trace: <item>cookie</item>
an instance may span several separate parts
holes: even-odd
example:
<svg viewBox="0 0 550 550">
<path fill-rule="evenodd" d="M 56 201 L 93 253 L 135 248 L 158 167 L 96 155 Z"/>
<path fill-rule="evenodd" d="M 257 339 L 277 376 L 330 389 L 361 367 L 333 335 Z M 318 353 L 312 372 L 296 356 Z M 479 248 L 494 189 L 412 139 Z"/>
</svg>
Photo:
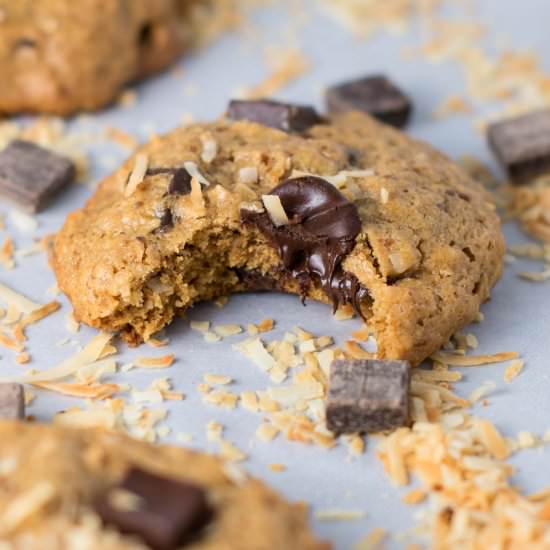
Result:
<svg viewBox="0 0 550 550">
<path fill-rule="evenodd" d="M 80 110 L 95 110 L 111 102 L 126 84 L 165 68 L 181 54 L 194 39 L 193 35 L 208 10 L 202 9 L 199 21 L 194 16 L 196 5 L 209 2 L 174 0 L 85 0 L 77 2 L 69 0 L 16 0 L 0 0 L 0 70 L 4 83 L 0 88 L 0 113 L 45 112 L 65 115 Z"/>
<path fill-rule="evenodd" d="M 238 477 L 221 460 L 208 455 L 175 447 L 150 445 L 121 435 L 100 431 L 71 429 L 52 426 L 0 421 L 1 446 L 0 452 L 0 540 L 11 548 L 25 548 L 29 550 L 88 548 L 111 550 L 170 550 L 178 548 L 244 550 L 328 550 L 330 545 L 317 541 L 308 528 L 305 506 L 289 504 L 265 485 L 241 473 Z"/>
<path fill-rule="evenodd" d="M 344 113 L 299 131 L 283 131 L 245 120 L 223 120 L 178 129 L 149 143 L 102 183 L 84 208 L 71 214 L 54 242 L 53 263 L 59 286 L 70 297 L 77 319 L 103 330 L 120 331 L 131 344 L 149 338 L 194 303 L 241 291 L 267 289 L 290 292 L 338 307 L 348 304 L 363 316 L 376 336 L 379 358 L 404 359 L 416 364 L 447 342 L 451 335 L 477 317 L 480 305 L 487 299 L 502 270 L 504 246 L 499 220 L 488 193 L 441 153 L 362 113 Z"/>
</svg>

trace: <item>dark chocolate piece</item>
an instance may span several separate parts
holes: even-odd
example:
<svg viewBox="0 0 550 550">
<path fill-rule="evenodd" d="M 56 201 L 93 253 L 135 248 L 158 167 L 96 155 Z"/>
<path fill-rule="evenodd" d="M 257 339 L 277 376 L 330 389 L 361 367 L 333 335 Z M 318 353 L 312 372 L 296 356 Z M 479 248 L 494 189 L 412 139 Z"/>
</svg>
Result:
<svg viewBox="0 0 550 550">
<path fill-rule="evenodd" d="M 306 130 L 312 126 L 323 123 L 323 120 L 313 107 L 301 105 L 290 104 L 264 99 L 247 101 L 241 100 L 232 100 L 229 105 L 227 112 L 227 118 L 234 120 L 246 120 L 258 123 L 287 132 L 301 132 Z"/>
<path fill-rule="evenodd" d="M 241 219 L 242 223 L 256 226 L 277 248 L 285 269 L 295 279 L 299 282 L 304 296 L 311 284 L 319 284 L 331 299 L 335 310 L 340 305 L 348 303 L 352 304 L 356 312 L 361 314 L 360 302 L 369 296 L 368 291 L 359 282 L 355 276 L 343 270 L 341 264 L 344 259 L 355 247 L 355 239 L 361 229 L 361 222 L 356 206 L 350 202 L 332 185 L 324 179 L 312 176 L 308 176 L 285 180 L 269 193 L 278 196 L 291 223 L 278 227 L 273 224 L 267 212 L 260 213 L 241 209 Z"/>
<path fill-rule="evenodd" d="M 396 127 L 402 127 L 408 122 L 412 109 L 411 101 L 399 89 L 383 75 L 374 75 L 368 77 L 342 83 L 329 88 L 326 93 L 327 108 L 330 113 L 339 113 L 349 111 L 360 111 L 365 112 L 386 123 Z"/>
<path fill-rule="evenodd" d="M 148 168 L 146 175 L 149 176 L 153 176 L 163 174 L 171 174 L 172 176 L 168 188 L 168 193 L 176 195 L 185 195 L 191 193 L 191 183 L 192 177 L 184 167 L 158 167 L 154 168 Z"/>
<path fill-rule="evenodd" d="M 25 418 L 25 405 L 24 390 L 22 385 L 15 383 L 4 383 L 0 385 L 0 419 L 16 420 Z"/>
<path fill-rule="evenodd" d="M 159 226 L 155 231 L 162 233 L 166 232 L 173 228 L 174 224 L 173 216 L 172 211 L 168 208 L 164 209 L 159 217 L 160 221 Z"/>
<path fill-rule="evenodd" d="M 377 432 L 402 426 L 408 422 L 408 392 L 410 380 L 410 364 L 406 361 L 376 360 L 336 360 L 331 364 L 329 389 L 327 398 L 326 417 L 327 428 L 336 433 L 356 433 Z"/>
<path fill-rule="evenodd" d="M 177 480 L 167 479 L 134 467 L 129 472 L 120 485 L 112 488 L 95 502 L 95 508 L 104 523 L 115 526 L 122 533 L 138 536 L 154 550 L 173 550 L 184 544 L 196 536 L 212 517 L 212 511 L 208 504 L 205 491 L 195 485 Z M 137 496 L 137 507 L 117 506 L 114 497 L 118 489 Z"/>
<path fill-rule="evenodd" d="M 488 127 L 488 141 L 492 150 L 500 162 L 505 168 L 511 180 L 517 183 L 525 183 L 534 178 L 545 173 L 550 173 L 550 109 L 545 109 L 514 118 L 495 123 Z"/>
<path fill-rule="evenodd" d="M 73 181 L 75 177 L 75 166 L 71 160 L 28 141 L 14 140 L 0 154 L 0 195 L 10 200 L 29 211 L 35 212 L 41 209 L 51 197 L 63 187 Z"/>
<path fill-rule="evenodd" d="M 178 169 L 174 172 L 167 191 L 171 194 L 185 195 L 191 193 L 191 183 L 192 177 L 184 167 Z"/>
</svg>

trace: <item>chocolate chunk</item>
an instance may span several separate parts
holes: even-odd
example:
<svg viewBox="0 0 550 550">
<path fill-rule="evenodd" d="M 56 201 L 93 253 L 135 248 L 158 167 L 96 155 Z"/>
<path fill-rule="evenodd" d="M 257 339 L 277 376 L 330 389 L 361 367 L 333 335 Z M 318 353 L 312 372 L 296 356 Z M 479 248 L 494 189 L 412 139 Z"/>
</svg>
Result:
<svg viewBox="0 0 550 550">
<path fill-rule="evenodd" d="M 347 82 L 328 88 L 326 95 L 327 108 L 330 113 L 339 113 L 349 111 L 360 111 L 365 112 L 386 123 L 396 127 L 403 127 L 409 119 L 412 109 L 411 101 L 392 83 L 383 75 L 375 75 Z"/>
<path fill-rule="evenodd" d="M 146 175 L 149 176 L 153 176 L 161 174 L 171 174 L 172 176 L 168 188 L 168 193 L 176 195 L 185 195 L 191 193 L 191 183 L 192 177 L 184 167 L 158 167 L 154 168 L 148 168 Z"/>
<path fill-rule="evenodd" d="M 75 176 L 75 167 L 72 161 L 60 155 L 32 143 L 21 140 L 14 140 L 0 154 L 0 195 L 12 201 L 31 212 L 35 212 L 43 208 L 48 199 L 63 187 L 72 181 Z"/>
<path fill-rule="evenodd" d="M 95 508 L 104 523 L 115 526 L 120 532 L 138 536 L 154 550 L 173 550 L 184 544 L 196 536 L 212 517 L 212 511 L 207 502 L 206 494 L 200 487 L 177 480 L 164 478 L 137 468 L 132 468 L 120 485 L 112 488 L 95 502 Z M 124 506 L 114 498 L 122 492 L 136 495 L 136 506 Z"/>
<path fill-rule="evenodd" d="M 278 196 L 289 219 L 289 225 L 275 226 L 267 212 L 260 213 L 241 209 L 241 219 L 242 223 L 256 226 L 271 242 L 277 249 L 287 273 L 299 282 L 304 296 L 311 285 L 316 284 L 323 288 L 331 299 L 335 310 L 341 304 L 351 303 L 357 313 L 361 314 L 361 301 L 368 297 L 368 292 L 351 273 L 343 271 L 341 264 L 344 259 L 354 248 L 355 240 L 362 226 L 356 206 L 350 202 L 332 185 L 324 179 L 312 176 L 287 179 L 269 193 Z"/>
<path fill-rule="evenodd" d="M 155 231 L 162 233 L 166 232 L 173 228 L 174 224 L 172 211 L 168 208 L 163 211 L 159 218 L 160 220 L 159 227 Z"/>
<path fill-rule="evenodd" d="M 13 420 L 25 418 L 25 403 L 23 387 L 19 384 L 13 383 L 0 384 L 0 419 L 6 419 Z"/>
<path fill-rule="evenodd" d="M 488 133 L 488 143 L 500 162 L 506 169 L 511 180 L 517 183 L 525 183 L 542 174 L 550 172 L 550 109 L 546 109 L 527 114 L 519 117 L 495 123 L 489 126 Z"/>
<path fill-rule="evenodd" d="M 327 428 L 336 433 L 376 432 L 403 426 L 408 422 L 408 391 L 410 379 L 410 364 L 404 361 L 362 360 L 337 360 L 332 363 L 330 371 L 330 381 L 326 411 Z"/>
<path fill-rule="evenodd" d="M 171 194 L 185 195 L 191 193 L 191 183 L 192 177 L 185 168 L 179 168 L 174 172 L 171 180 L 169 185 L 168 192 Z"/>
<path fill-rule="evenodd" d="M 319 115 L 314 108 L 307 106 L 284 103 L 265 99 L 248 101 L 238 100 L 232 100 L 229 105 L 227 112 L 227 118 L 234 120 L 246 120 L 259 123 L 269 127 L 274 128 L 288 132 L 302 132 L 314 125 L 323 123 L 323 119 Z"/>
</svg>

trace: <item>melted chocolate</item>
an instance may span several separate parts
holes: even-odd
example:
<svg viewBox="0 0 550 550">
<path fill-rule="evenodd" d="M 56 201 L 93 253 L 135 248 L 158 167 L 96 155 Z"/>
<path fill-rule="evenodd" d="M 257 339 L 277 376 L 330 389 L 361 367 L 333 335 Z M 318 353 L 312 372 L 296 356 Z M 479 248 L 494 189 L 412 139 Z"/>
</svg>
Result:
<svg viewBox="0 0 550 550">
<path fill-rule="evenodd" d="M 299 282 L 303 299 L 312 283 L 318 283 L 330 297 L 335 310 L 341 305 L 350 303 L 358 314 L 362 315 L 360 307 L 361 301 L 369 295 L 368 290 L 362 286 L 354 275 L 343 270 L 341 266 L 343 260 L 354 248 L 355 240 L 361 229 L 361 223 L 356 206 L 345 198 L 333 185 L 318 177 L 308 176 L 298 178 L 288 179 L 273 189 L 270 194 L 279 196 L 290 223 L 276 228 L 267 212 L 259 213 L 241 209 L 241 219 L 242 223 L 256 226 L 277 248 L 285 269 Z"/>
</svg>

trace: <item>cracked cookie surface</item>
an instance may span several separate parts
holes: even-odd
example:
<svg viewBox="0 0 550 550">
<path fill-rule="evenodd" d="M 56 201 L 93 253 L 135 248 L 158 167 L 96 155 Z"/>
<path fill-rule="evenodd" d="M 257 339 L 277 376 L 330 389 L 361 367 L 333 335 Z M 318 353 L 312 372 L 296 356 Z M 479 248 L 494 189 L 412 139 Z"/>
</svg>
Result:
<svg viewBox="0 0 550 550">
<path fill-rule="evenodd" d="M 194 25 L 191 11 L 198 1 L 166 0 L 81 0 L 77 2 L 69 0 L 0 0 L 0 70 L 4 82 L 0 89 L 0 113 L 41 112 L 69 114 L 79 110 L 95 110 L 112 101 L 127 83 L 155 72 L 169 65 L 191 43 Z"/>
<path fill-rule="evenodd" d="M 180 128 L 145 145 L 138 154 L 147 160 L 148 173 L 133 193 L 127 194 L 127 184 L 138 157 L 130 158 L 116 173 L 104 180 L 86 206 L 70 215 L 55 241 L 53 263 L 60 288 L 69 296 L 79 320 L 105 330 L 119 330 L 133 343 L 148 338 L 197 301 L 208 300 L 237 291 L 266 288 L 296 293 L 331 304 L 335 301 L 318 277 L 298 281 L 286 267 L 276 246 L 256 225 L 242 222 L 243 210 L 263 211 L 260 198 L 290 178 L 311 174 L 334 184 L 342 196 L 353 204 L 360 220 L 360 229 L 340 259 L 343 277 L 358 282 L 354 295 L 359 297 L 359 308 L 376 337 L 379 357 L 409 360 L 416 364 L 445 343 L 452 334 L 477 317 L 480 305 L 489 298 L 490 290 L 501 274 L 504 244 L 495 207 L 486 191 L 440 152 L 358 112 L 336 116 L 299 133 L 287 133 L 250 122 L 224 120 Z M 187 181 L 184 192 L 169 192 L 185 162 L 197 169 L 202 183 L 180 173 L 179 186 Z"/>
<path fill-rule="evenodd" d="M 291 550 L 328 550 L 330 545 L 316 540 L 309 530 L 305 505 L 289 504 L 261 482 L 230 469 L 221 460 L 206 454 L 175 447 L 151 445 L 118 434 L 92 430 L 77 430 L 53 426 L 3 421 L 0 425 L 2 444 L 0 451 L 0 540 L 7 548 L 35 550 L 51 549 L 64 550 L 95 548 L 106 550 L 144 550 L 149 548 L 137 535 L 121 535 L 115 527 L 103 525 L 96 513 L 97 501 L 120 483 L 127 473 L 133 469 L 166 479 L 190 484 L 204 492 L 211 509 L 211 520 L 192 540 L 178 548 L 218 550 L 277 550 L 283 548 Z"/>
</svg>

